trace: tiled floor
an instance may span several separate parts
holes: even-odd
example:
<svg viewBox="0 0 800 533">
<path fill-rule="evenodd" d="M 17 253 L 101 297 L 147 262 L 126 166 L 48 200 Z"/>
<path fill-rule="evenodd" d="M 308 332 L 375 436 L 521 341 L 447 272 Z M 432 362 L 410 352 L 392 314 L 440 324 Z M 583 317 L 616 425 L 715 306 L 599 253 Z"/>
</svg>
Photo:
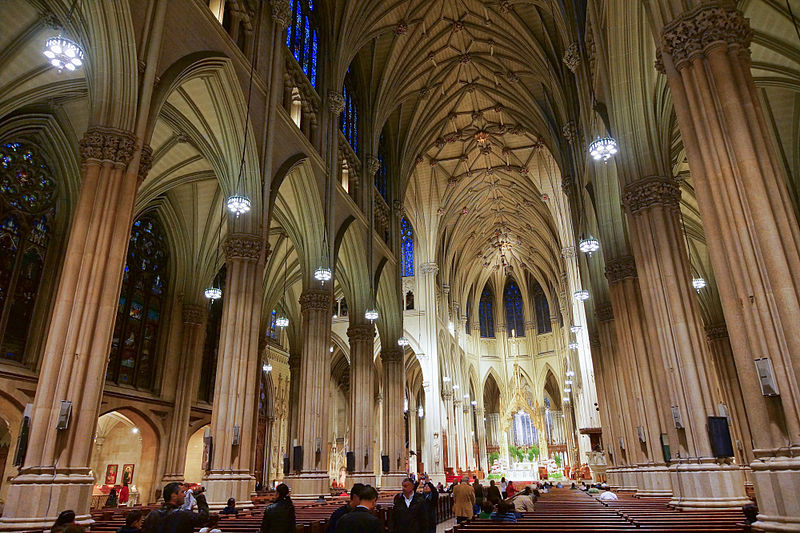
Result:
<svg viewBox="0 0 800 533">
<path fill-rule="evenodd" d="M 448 529 L 452 528 L 455 524 L 457 519 L 453 518 L 449 520 L 448 520 L 437 525 L 437 529 L 436 532 L 439 533 L 443 533 Z"/>
</svg>

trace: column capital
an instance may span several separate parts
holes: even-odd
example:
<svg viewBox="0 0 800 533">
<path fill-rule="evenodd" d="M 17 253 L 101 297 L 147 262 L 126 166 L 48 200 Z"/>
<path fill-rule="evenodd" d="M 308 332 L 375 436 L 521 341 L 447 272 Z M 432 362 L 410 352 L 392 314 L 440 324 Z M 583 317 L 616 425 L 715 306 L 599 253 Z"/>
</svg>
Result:
<svg viewBox="0 0 800 533">
<path fill-rule="evenodd" d="M 204 324 L 207 316 L 207 308 L 204 306 L 183 303 L 182 313 L 183 323 L 189 325 L 197 325 L 199 326 Z"/>
<path fill-rule="evenodd" d="M 402 347 L 397 346 L 395 347 L 390 347 L 382 348 L 381 351 L 380 356 L 384 364 L 385 363 L 402 363 L 404 355 L 404 351 Z"/>
<path fill-rule="evenodd" d="M 331 295 L 330 291 L 321 289 L 308 289 L 301 294 L 299 301 L 302 312 L 313 310 L 331 310 Z"/>
<path fill-rule="evenodd" d="M 380 161 L 376 156 L 372 154 L 368 154 L 366 158 L 366 169 L 369 177 L 374 177 L 376 173 L 377 173 L 381 166 Z"/>
<path fill-rule="evenodd" d="M 720 1 L 705 4 L 686 12 L 665 26 L 661 35 L 661 46 L 664 54 L 670 56 L 676 69 L 680 70 L 696 57 L 702 57 L 712 48 L 722 45 L 737 47 L 743 50 L 749 49 L 753 33 L 748 21 L 732 3 Z"/>
<path fill-rule="evenodd" d="M 453 402 L 454 405 L 458 408 L 462 403 L 462 402 L 461 398 L 457 397 L 454 397 Z"/>
<path fill-rule="evenodd" d="M 289 0 L 270 0 L 271 16 L 274 23 L 282 30 L 288 27 L 291 21 L 291 8 Z"/>
<path fill-rule="evenodd" d="M 593 349 L 599 349 L 601 345 L 599 338 L 595 335 L 590 334 L 589 337 L 590 347 Z"/>
<path fill-rule="evenodd" d="M 576 254 L 574 246 L 567 246 L 561 249 L 563 259 L 570 259 L 575 258 Z"/>
<path fill-rule="evenodd" d="M 578 135 L 576 123 L 573 121 L 568 121 L 562 128 L 562 133 L 565 138 L 570 145 L 576 140 Z"/>
<path fill-rule="evenodd" d="M 627 211 L 633 215 L 657 206 L 678 210 L 681 192 L 677 183 L 673 178 L 658 176 L 647 176 L 625 186 L 623 196 L 623 202 Z"/>
<path fill-rule="evenodd" d="M 226 260 L 237 259 L 242 259 L 252 261 L 256 261 L 260 258 L 264 243 L 263 239 L 259 235 L 240 233 L 231 233 L 225 240 L 223 247 Z"/>
<path fill-rule="evenodd" d="M 130 132 L 113 128 L 93 127 L 87 130 L 79 144 L 81 158 L 84 163 L 91 161 L 99 163 L 109 162 L 116 166 L 126 166 L 132 158 L 135 147 L 135 136 Z"/>
<path fill-rule="evenodd" d="M 143 145 L 141 152 L 139 166 L 137 176 L 140 184 L 147 176 L 152 166 L 153 151 L 150 145 Z"/>
<path fill-rule="evenodd" d="M 347 330 L 348 337 L 351 344 L 355 342 L 369 342 L 374 340 L 375 330 L 374 324 L 362 324 L 350 325 Z"/>
<path fill-rule="evenodd" d="M 728 332 L 726 324 L 722 323 L 708 326 L 705 328 L 706 336 L 709 341 L 722 339 L 728 337 Z"/>
<path fill-rule="evenodd" d="M 600 304 L 595 307 L 595 314 L 599 322 L 609 322 L 614 320 L 614 315 L 612 306 L 609 302 L 605 302 Z"/>
<path fill-rule="evenodd" d="M 442 391 L 442 396 L 443 400 L 448 401 L 452 400 L 453 398 L 453 391 L 444 389 Z"/>
<path fill-rule="evenodd" d="M 440 270 L 436 262 L 427 262 L 420 265 L 420 271 L 424 274 L 431 274 L 435 275 Z"/>
<path fill-rule="evenodd" d="M 564 53 L 562 61 L 574 74 L 581 60 L 578 42 L 574 42 L 568 46 Z"/>
<path fill-rule="evenodd" d="M 605 275 L 610 285 L 620 282 L 626 279 L 636 278 L 638 277 L 634 257 L 631 255 L 626 255 L 624 256 L 608 260 L 606 264 Z"/>
<path fill-rule="evenodd" d="M 476 406 L 475 410 L 478 417 L 481 418 L 484 416 L 485 412 L 484 407 L 480 406 Z"/>
<path fill-rule="evenodd" d="M 344 98 L 342 94 L 334 91 L 329 91 L 327 95 L 327 103 L 329 111 L 337 117 L 340 115 L 344 108 Z"/>
</svg>

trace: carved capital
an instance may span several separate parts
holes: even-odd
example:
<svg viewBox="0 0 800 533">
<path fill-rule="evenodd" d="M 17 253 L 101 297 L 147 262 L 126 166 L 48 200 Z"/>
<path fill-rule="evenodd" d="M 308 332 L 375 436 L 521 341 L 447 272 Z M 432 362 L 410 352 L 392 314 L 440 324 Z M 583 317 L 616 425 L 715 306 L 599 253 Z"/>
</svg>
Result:
<svg viewBox="0 0 800 533">
<path fill-rule="evenodd" d="M 574 188 L 575 181 L 573 177 L 568 175 L 563 175 L 561 180 L 561 184 L 562 192 L 569 198 L 571 198 Z"/>
<path fill-rule="evenodd" d="M 564 64 L 574 73 L 579 65 L 581 60 L 579 47 L 577 42 L 573 42 L 565 51 L 563 58 Z"/>
<path fill-rule="evenodd" d="M 678 211 L 681 192 L 677 183 L 674 179 L 660 176 L 649 176 L 636 181 L 625 186 L 623 196 L 624 205 L 630 214 L 636 214 L 642 211 L 658 206 Z"/>
<path fill-rule="evenodd" d="M 705 328 L 707 339 L 710 341 L 716 340 L 723 339 L 728 337 L 728 333 L 727 326 L 723 323 L 709 326 Z"/>
<path fill-rule="evenodd" d="M 608 322 L 614 320 L 614 315 L 612 305 L 608 302 L 598 304 L 595 309 L 595 314 L 599 322 Z"/>
<path fill-rule="evenodd" d="M 562 257 L 565 259 L 571 259 L 575 257 L 576 256 L 575 247 L 573 246 L 568 246 L 563 248 L 562 249 Z"/>
<path fill-rule="evenodd" d="M 261 237 L 256 235 L 239 233 L 233 233 L 228 236 L 223 245 L 226 261 L 233 259 L 240 259 L 254 261 L 258 260 L 264 247 L 264 243 Z"/>
<path fill-rule="evenodd" d="M 351 345 L 356 342 L 370 342 L 374 340 L 375 328 L 373 324 L 358 324 L 349 326 L 347 330 L 347 334 Z"/>
<path fill-rule="evenodd" d="M 568 121 L 562 128 L 562 133 L 565 138 L 569 144 L 573 144 L 573 143 L 577 138 L 577 127 L 574 121 Z"/>
<path fill-rule="evenodd" d="M 599 349 L 601 345 L 598 337 L 590 334 L 589 337 L 590 347 L 593 349 Z"/>
<path fill-rule="evenodd" d="M 331 310 L 331 295 L 328 290 L 310 289 L 303 292 L 299 300 L 302 312 L 314 310 Z"/>
<path fill-rule="evenodd" d="M 282 30 L 288 27 L 291 21 L 291 8 L 289 0 L 270 0 L 271 14 L 273 22 Z"/>
<path fill-rule="evenodd" d="M 373 178 L 380 168 L 380 162 L 378 158 L 372 154 L 368 154 L 366 158 L 366 168 L 369 176 Z"/>
<path fill-rule="evenodd" d="M 387 347 L 381 349 L 381 358 L 384 364 L 391 363 L 402 363 L 404 356 L 404 351 L 402 347 L 398 346 L 394 347 Z"/>
<path fill-rule="evenodd" d="M 448 401 L 452 401 L 453 397 L 453 391 L 451 390 L 443 389 L 442 392 L 442 396 L 443 400 Z"/>
<path fill-rule="evenodd" d="M 434 262 L 427 262 L 420 265 L 420 270 L 423 274 L 430 275 L 434 275 L 438 273 L 439 269 L 438 265 Z"/>
<path fill-rule="evenodd" d="M 200 326 L 204 325 L 207 315 L 207 310 L 204 306 L 189 304 L 184 304 L 183 306 L 182 313 L 183 323 L 187 325 L 195 325 Z"/>
<path fill-rule="evenodd" d="M 143 145 L 141 152 L 139 167 L 138 172 L 138 179 L 140 183 L 146 178 L 152 166 L 153 152 L 152 148 L 148 145 Z"/>
<path fill-rule="evenodd" d="M 92 161 L 97 162 L 109 162 L 117 166 L 125 166 L 130 162 L 135 148 L 135 137 L 129 132 L 112 128 L 92 127 L 85 133 L 79 144 L 81 157 L 84 163 Z"/>
<path fill-rule="evenodd" d="M 344 98 L 342 94 L 334 91 L 329 91 L 327 97 L 327 102 L 329 111 L 337 117 L 340 115 L 344 108 Z"/>
<path fill-rule="evenodd" d="M 442 291 L 444 295 L 448 295 L 450 292 L 450 285 L 448 284 L 443 284 L 442 287 Z"/>
<path fill-rule="evenodd" d="M 629 255 L 609 260 L 606 264 L 605 274 L 609 284 L 614 284 L 624 280 L 638 277 L 635 262 L 633 256 Z"/>
<path fill-rule="evenodd" d="M 670 56 L 676 69 L 680 70 L 696 57 L 702 57 L 712 48 L 725 45 L 745 50 L 749 49 L 753 34 L 747 19 L 729 2 L 718 1 L 699 6 L 685 13 L 664 27 L 661 37 L 661 47 L 664 53 Z"/>
</svg>

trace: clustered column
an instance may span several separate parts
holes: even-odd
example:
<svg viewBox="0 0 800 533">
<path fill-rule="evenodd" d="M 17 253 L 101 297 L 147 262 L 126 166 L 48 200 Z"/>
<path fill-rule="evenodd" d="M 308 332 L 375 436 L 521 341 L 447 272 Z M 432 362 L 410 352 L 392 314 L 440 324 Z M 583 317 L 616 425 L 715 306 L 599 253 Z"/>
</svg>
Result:
<svg viewBox="0 0 800 533">
<path fill-rule="evenodd" d="M 255 482 L 252 472 L 255 456 L 255 432 L 257 413 L 257 389 L 259 382 L 259 337 L 263 266 L 265 258 L 263 240 L 257 235 L 235 233 L 228 236 L 224 244 L 227 270 L 224 303 L 222 315 L 214 397 L 210 432 L 212 439 L 212 466 L 203 479 L 207 488 L 209 504 L 214 508 L 224 507 L 228 498 L 234 497 L 240 506 L 248 506 Z"/>
<path fill-rule="evenodd" d="M 384 430 L 383 449 L 389 460 L 389 473 L 384 472 L 381 478 L 382 489 L 398 489 L 405 476 L 405 465 L 407 454 L 405 443 L 403 394 L 405 379 L 405 368 L 403 362 L 404 352 L 402 348 L 398 346 L 382 348 L 381 355 L 383 369 L 384 413 Z M 415 432 L 417 412 L 409 402 L 408 422 L 410 446 L 416 453 L 420 453 L 416 446 Z M 410 465 L 412 472 L 416 465 Z"/>
<path fill-rule="evenodd" d="M 354 451 L 355 459 L 355 471 L 348 477 L 348 481 L 375 485 L 374 462 L 372 447 L 374 421 L 373 417 L 374 399 L 374 365 L 373 361 L 375 328 L 372 323 L 352 325 L 347 330 L 350 347 L 350 451 Z"/>
<path fill-rule="evenodd" d="M 786 171 L 778 157 L 752 76 L 749 49 L 753 31 L 733 2 L 706 2 L 669 23 L 661 32 L 662 72 L 666 73 L 691 172 L 727 324 L 734 324 L 729 333 L 754 444 L 753 479 L 760 510 L 759 521 L 754 525 L 769 531 L 786 531 L 800 528 L 800 427 L 800 404 L 797 399 L 800 382 L 800 335 L 796 334 L 800 316 L 800 231 L 788 192 Z M 755 362 L 767 368 L 771 363 L 775 395 L 761 393 Z"/>
</svg>

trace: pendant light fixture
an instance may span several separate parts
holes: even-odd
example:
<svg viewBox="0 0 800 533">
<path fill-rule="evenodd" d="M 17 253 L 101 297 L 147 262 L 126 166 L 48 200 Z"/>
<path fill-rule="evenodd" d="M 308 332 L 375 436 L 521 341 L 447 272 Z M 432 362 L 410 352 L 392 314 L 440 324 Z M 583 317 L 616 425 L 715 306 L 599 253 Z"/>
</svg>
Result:
<svg viewBox="0 0 800 533">
<path fill-rule="evenodd" d="M 583 302 L 584 301 L 588 300 L 590 296 L 589 291 L 585 289 L 583 289 L 574 292 L 573 296 L 575 300 Z"/>
<path fill-rule="evenodd" d="M 283 234 L 286 240 L 284 250 L 285 250 L 284 257 L 284 265 L 283 288 L 283 294 L 282 299 L 283 305 L 285 305 L 287 277 L 287 270 L 288 248 L 288 235 Z M 289 321 L 288 317 L 283 314 L 279 314 L 276 319 L 276 326 L 281 328 L 285 328 L 289 325 Z"/>
<path fill-rule="evenodd" d="M 251 100 L 255 61 L 255 57 L 251 57 L 247 102 L 246 117 L 244 126 L 242 148 L 242 152 L 238 174 L 234 186 L 234 193 L 228 197 L 226 202 L 228 210 L 237 218 L 241 215 L 245 214 L 251 210 L 251 201 L 249 197 L 242 192 L 242 184 L 246 155 L 247 144 L 249 132 L 249 126 L 251 107 Z"/>
<path fill-rule="evenodd" d="M 692 248 L 691 248 L 686 228 L 685 221 L 682 211 L 679 210 L 682 228 L 686 245 L 690 272 L 692 271 Z M 707 284 L 706 280 L 701 275 L 692 276 L 692 286 L 699 295 L 702 289 L 706 288 Z"/>
<path fill-rule="evenodd" d="M 48 38 L 45 42 L 43 54 L 51 65 L 60 73 L 65 69 L 71 72 L 78 70 L 83 64 L 84 52 L 81 46 L 74 40 L 62 36 L 61 31 L 57 36 Z M 67 26 L 71 20 L 78 1 L 74 0 L 71 6 L 66 21 Z"/>
<path fill-rule="evenodd" d="M 408 338 L 404 336 L 402 336 L 397 340 L 398 346 L 403 347 L 409 346 L 410 342 Z"/>
<path fill-rule="evenodd" d="M 220 286 L 215 286 L 216 274 L 210 286 L 203 291 L 206 298 L 212 301 L 220 299 L 222 296 L 222 290 Z M 218 236 L 215 251 L 214 268 L 218 263 L 219 249 L 221 245 L 221 229 L 224 219 L 224 209 L 221 209 L 221 214 L 218 226 Z"/>
<path fill-rule="evenodd" d="M 370 198 L 369 216 L 368 233 L 367 237 L 368 241 L 367 245 L 368 261 L 368 272 L 370 283 L 370 297 L 369 302 L 373 307 L 367 309 L 364 316 L 366 320 L 373 322 L 379 318 L 378 310 L 375 307 L 375 295 L 373 269 L 373 251 L 374 243 L 373 238 L 374 222 L 375 200 L 375 191 L 374 187 L 368 187 Z"/>
<path fill-rule="evenodd" d="M 584 253 L 589 257 L 594 253 L 598 251 L 600 247 L 599 241 L 595 238 L 590 235 L 582 238 L 579 242 L 579 250 Z"/>
</svg>

